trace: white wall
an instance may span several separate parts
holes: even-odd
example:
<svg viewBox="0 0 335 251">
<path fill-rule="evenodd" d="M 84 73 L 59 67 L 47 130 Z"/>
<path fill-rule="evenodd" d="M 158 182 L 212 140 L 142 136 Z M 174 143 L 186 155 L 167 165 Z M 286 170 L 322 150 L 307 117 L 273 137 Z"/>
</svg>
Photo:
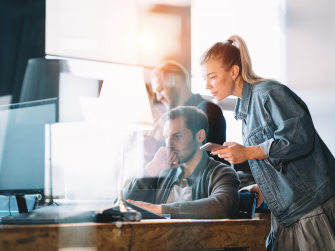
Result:
<svg viewBox="0 0 335 251">
<path fill-rule="evenodd" d="M 201 75 L 201 69 L 199 63 L 199 59 L 205 50 L 217 42 L 224 42 L 232 35 L 239 35 L 246 41 L 252 59 L 253 67 L 256 73 L 262 77 L 275 78 L 284 83 L 286 74 L 285 61 L 285 36 L 283 28 L 283 17 L 285 5 L 283 0 L 236 0 L 232 1 L 228 0 L 194 0 L 192 7 L 192 79 L 192 92 L 210 96 L 209 91 L 205 90 L 205 83 Z M 233 112 L 236 100 L 235 98 L 229 98 L 218 103 L 223 110 L 227 126 L 227 141 L 243 143 L 242 136 L 242 122 L 235 120 Z"/>
<path fill-rule="evenodd" d="M 6 95 L 4 96 L 0 96 L 0 106 L 3 105 L 7 105 L 11 104 L 12 96 L 10 95 Z"/>
<path fill-rule="evenodd" d="M 319 1 L 307 0 L 302 2 L 297 0 L 291 0 L 286 2 L 286 19 L 287 77 L 287 85 L 297 93 L 307 104 L 310 110 L 317 130 L 333 154 L 335 154 L 335 134 L 333 129 L 335 122 L 335 98 L 333 97 L 335 93 L 335 80 L 331 73 L 335 70 L 335 1 Z"/>
<path fill-rule="evenodd" d="M 99 97 L 99 81 L 95 79 L 83 78 L 77 77 L 69 73 L 60 73 L 59 90 L 59 122 L 72 122 L 83 121 L 83 117 L 79 103 L 78 97 Z"/>
<path fill-rule="evenodd" d="M 107 0 L 46 0 L 46 54 L 88 59 L 102 61 L 133 64 L 137 63 L 136 52 L 136 34 L 137 36 L 136 23 L 137 18 L 136 9 L 136 2 L 133 0 L 113 1 Z"/>
<path fill-rule="evenodd" d="M 303 1 L 303 5 L 299 0 L 291 0 L 286 3 L 287 10 L 286 15 L 287 58 L 287 69 L 288 85 L 292 87 L 312 88 L 316 87 L 323 88 L 334 86 L 334 78 L 331 77 L 331 73 L 335 68 L 335 1 L 327 1 L 323 0 L 319 1 L 309 0 Z"/>
<path fill-rule="evenodd" d="M 331 74 L 335 69 L 335 1 L 320 0 L 322 1 L 308 0 L 302 2 L 297 0 L 248 1 L 240 0 L 236 1 L 218 0 L 196 0 L 192 6 L 192 91 L 204 94 L 204 83 L 201 78 L 198 60 L 202 52 L 215 42 L 224 41 L 232 34 L 241 35 L 247 42 L 251 56 L 254 70 L 259 76 L 274 78 L 287 85 L 301 97 L 307 104 L 310 110 L 317 130 L 333 154 L 335 154 L 335 134 L 332 129 L 335 122 L 335 99 L 333 95 L 335 91 L 334 79 Z M 240 126 L 231 119 L 227 119 L 228 137 L 232 135 L 234 139 L 228 140 L 239 141 L 236 131 L 240 131 Z M 226 118 L 231 115 L 225 114 Z"/>
</svg>

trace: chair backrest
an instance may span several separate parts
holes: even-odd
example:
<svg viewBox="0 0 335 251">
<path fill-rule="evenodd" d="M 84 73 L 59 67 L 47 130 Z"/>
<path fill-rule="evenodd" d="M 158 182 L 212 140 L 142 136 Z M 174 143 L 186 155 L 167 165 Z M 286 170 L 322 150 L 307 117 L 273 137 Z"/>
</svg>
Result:
<svg viewBox="0 0 335 251">
<path fill-rule="evenodd" d="M 240 219 L 253 219 L 256 205 L 256 194 L 252 192 L 240 192 L 239 195 L 240 197 L 238 210 L 238 214 L 237 218 Z"/>
</svg>

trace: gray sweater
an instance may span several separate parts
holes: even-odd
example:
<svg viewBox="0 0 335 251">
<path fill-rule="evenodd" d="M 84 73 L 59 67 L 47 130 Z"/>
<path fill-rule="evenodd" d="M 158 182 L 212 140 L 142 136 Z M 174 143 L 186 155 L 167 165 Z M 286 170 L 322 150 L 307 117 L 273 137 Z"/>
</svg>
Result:
<svg viewBox="0 0 335 251">
<path fill-rule="evenodd" d="M 237 214 L 239 199 L 238 191 L 240 182 L 237 174 L 234 169 L 209 157 L 204 153 L 203 157 L 195 169 L 189 177 L 185 179 L 188 185 L 192 190 L 192 201 L 188 201 L 165 204 L 169 196 L 171 190 L 174 184 L 178 184 L 184 172 L 184 168 L 180 167 L 175 169 L 160 172 L 158 177 L 151 177 L 147 175 L 145 171 L 142 171 L 139 176 L 133 179 L 123 192 L 123 198 L 128 199 L 147 202 L 154 204 L 162 204 L 162 214 L 171 214 L 171 218 L 188 219 L 212 219 L 235 218 Z"/>
</svg>

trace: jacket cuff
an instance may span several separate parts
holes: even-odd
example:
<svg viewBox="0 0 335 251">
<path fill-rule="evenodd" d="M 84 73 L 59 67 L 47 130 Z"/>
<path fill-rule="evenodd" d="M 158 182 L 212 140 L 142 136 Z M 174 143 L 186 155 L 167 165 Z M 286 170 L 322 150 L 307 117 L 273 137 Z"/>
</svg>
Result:
<svg viewBox="0 0 335 251">
<path fill-rule="evenodd" d="M 278 165 L 281 163 L 276 163 L 275 159 L 270 158 L 270 151 L 272 144 L 276 141 L 273 139 L 271 139 L 264 142 L 259 145 L 264 153 L 265 153 L 267 157 L 268 158 L 264 160 L 266 163 L 270 165 L 279 172 L 281 172 L 282 168 L 282 166 L 281 164 L 279 168 Z"/>
<path fill-rule="evenodd" d="M 161 205 L 162 207 L 162 214 L 170 214 L 171 216 L 170 210 L 171 212 L 171 206 L 167 204 L 163 204 Z"/>
<path fill-rule="evenodd" d="M 137 178 L 156 178 L 151 176 L 144 170 L 146 169 L 142 170 L 139 174 Z"/>
<path fill-rule="evenodd" d="M 269 158 L 270 153 L 270 149 L 272 144 L 274 141 L 274 139 L 269 139 L 271 140 L 268 140 L 260 144 L 259 145 L 262 150 L 267 157 Z"/>
</svg>

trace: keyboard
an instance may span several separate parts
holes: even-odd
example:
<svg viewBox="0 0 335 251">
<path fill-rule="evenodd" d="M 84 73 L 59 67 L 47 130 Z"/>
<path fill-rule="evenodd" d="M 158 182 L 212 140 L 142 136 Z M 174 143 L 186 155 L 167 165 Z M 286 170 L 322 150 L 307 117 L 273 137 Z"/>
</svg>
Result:
<svg viewBox="0 0 335 251">
<path fill-rule="evenodd" d="M 56 224 L 69 223 L 92 222 L 96 222 L 96 214 L 92 211 L 75 211 L 73 207 L 63 206 L 50 206 L 46 207 L 40 208 L 27 213 L 23 213 L 18 215 L 11 216 L 7 216 L 2 219 L 2 224 L 14 225 L 47 224 Z"/>
<path fill-rule="evenodd" d="M 135 210 L 141 213 L 142 215 L 142 219 L 170 219 L 171 217 L 171 215 L 167 214 L 158 214 L 144 208 L 127 201 L 125 201 L 126 205 Z"/>
<path fill-rule="evenodd" d="M 2 224 L 6 225 L 23 225 L 46 224 L 80 223 L 87 222 L 93 222 L 108 223 L 118 221 L 139 221 L 142 219 L 166 219 L 170 218 L 169 215 L 160 215 L 148 210 L 128 202 L 126 202 L 127 206 L 134 210 L 127 212 L 123 213 L 117 210 L 117 208 L 112 208 L 104 210 L 100 213 L 97 213 L 97 211 L 81 211 L 75 210 L 73 206 L 50 206 L 37 209 L 27 213 L 23 213 L 18 215 L 8 216 L 2 218 Z"/>
</svg>

